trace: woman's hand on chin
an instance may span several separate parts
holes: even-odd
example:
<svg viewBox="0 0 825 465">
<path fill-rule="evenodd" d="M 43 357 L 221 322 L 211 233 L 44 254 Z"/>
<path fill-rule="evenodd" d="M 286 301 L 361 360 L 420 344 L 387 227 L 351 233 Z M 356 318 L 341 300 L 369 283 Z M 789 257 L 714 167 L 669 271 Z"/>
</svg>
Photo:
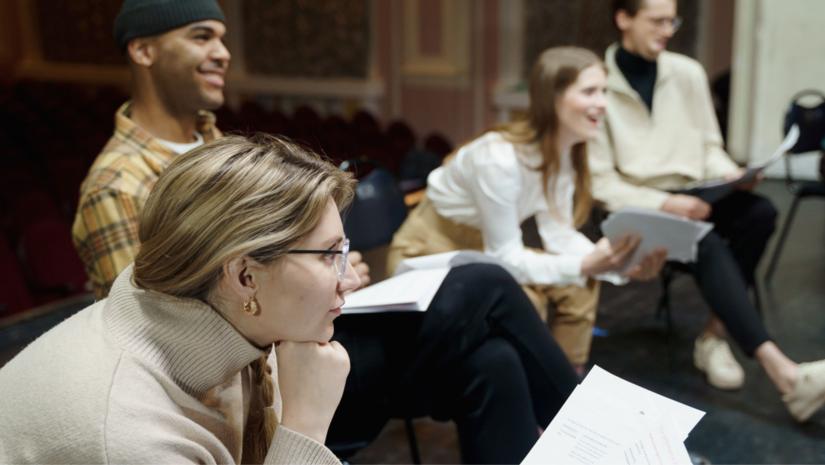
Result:
<svg viewBox="0 0 825 465">
<path fill-rule="evenodd" d="M 323 444 L 334 413 L 341 399 L 350 366 L 348 354 L 342 345 L 336 341 L 324 342 L 300 342 L 280 341 L 275 343 L 278 371 L 278 382 L 283 404 L 282 425 L 290 429 L 305 435 Z"/>
</svg>

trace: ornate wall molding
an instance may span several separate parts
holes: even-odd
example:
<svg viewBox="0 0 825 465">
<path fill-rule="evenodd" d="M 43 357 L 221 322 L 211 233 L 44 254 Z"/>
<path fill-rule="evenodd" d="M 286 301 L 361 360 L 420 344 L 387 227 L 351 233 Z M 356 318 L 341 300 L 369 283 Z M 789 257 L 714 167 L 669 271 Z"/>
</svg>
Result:
<svg viewBox="0 0 825 465">
<path fill-rule="evenodd" d="M 329 0 L 308 2 L 301 0 L 243 0 L 239 8 L 244 26 L 241 30 L 244 40 L 243 53 L 247 70 L 250 75 L 269 75 L 281 77 L 339 79 L 337 78 L 366 79 L 369 71 L 370 49 L 370 0 Z"/>
<path fill-rule="evenodd" d="M 419 0 L 403 0 L 402 28 L 403 46 L 403 55 L 401 65 L 401 76 L 405 83 L 425 86 L 446 87 L 466 87 L 469 83 L 471 50 L 470 45 L 470 24 L 473 18 L 471 0 L 439 0 L 426 2 Z M 422 35 L 427 33 L 427 18 L 435 17 L 439 30 L 434 32 L 441 38 L 436 51 L 426 49 L 423 45 Z M 425 6 L 431 7 L 435 11 L 422 11 Z"/>
<path fill-rule="evenodd" d="M 306 103 L 322 109 L 342 107 L 344 101 L 369 108 L 377 114 L 386 93 L 384 82 L 377 70 L 375 41 L 377 35 L 376 12 L 377 4 L 376 0 L 307 2 L 293 0 L 274 6 L 269 1 L 252 0 L 252 3 L 261 4 L 273 12 L 263 16 L 245 0 L 232 0 L 224 3 L 230 30 L 244 31 L 242 34 L 228 34 L 227 41 L 230 49 L 238 51 L 233 57 L 228 86 L 230 104 L 238 100 L 240 95 L 260 95 L 289 98 L 292 105 Z M 289 44 L 301 42 L 301 35 L 310 33 L 321 26 L 308 24 L 313 21 L 328 22 L 339 12 L 343 12 L 340 24 L 325 38 L 308 47 L 312 53 L 282 69 L 278 66 L 303 46 L 297 46 L 286 54 L 280 53 L 274 44 L 281 40 Z M 289 34 L 269 30 L 288 20 L 285 16 L 295 14 L 301 17 L 300 9 L 314 5 L 311 12 L 304 11 L 303 19 L 295 19 L 298 23 Z M 333 49 L 341 49 L 343 54 L 335 57 L 320 54 L 320 42 Z M 360 31 L 348 37 L 353 41 L 338 40 L 341 34 L 347 35 L 345 26 L 355 24 Z M 329 67 L 339 59 L 343 63 L 341 72 Z M 262 34 L 268 38 L 261 41 L 261 33 L 254 32 L 262 28 L 268 31 Z M 324 61 L 323 67 L 315 65 Z M 356 50 L 359 56 L 353 57 Z"/>
</svg>

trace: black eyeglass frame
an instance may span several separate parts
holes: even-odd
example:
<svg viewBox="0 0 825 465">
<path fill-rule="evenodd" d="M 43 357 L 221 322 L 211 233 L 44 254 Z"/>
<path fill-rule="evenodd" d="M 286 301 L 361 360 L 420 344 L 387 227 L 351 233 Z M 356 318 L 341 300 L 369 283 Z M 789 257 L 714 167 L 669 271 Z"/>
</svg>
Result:
<svg viewBox="0 0 825 465">
<path fill-rule="evenodd" d="M 348 263 L 348 256 L 350 249 L 350 242 L 348 238 L 344 238 L 341 249 L 337 250 L 304 249 L 294 249 L 286 251 L 286 254 L 326 254 L 341 255 L 341 263 L 335 269 L 335 263 L 334 266 L 338 280 L 341 281 L 345 276 Z"/>
</svg>

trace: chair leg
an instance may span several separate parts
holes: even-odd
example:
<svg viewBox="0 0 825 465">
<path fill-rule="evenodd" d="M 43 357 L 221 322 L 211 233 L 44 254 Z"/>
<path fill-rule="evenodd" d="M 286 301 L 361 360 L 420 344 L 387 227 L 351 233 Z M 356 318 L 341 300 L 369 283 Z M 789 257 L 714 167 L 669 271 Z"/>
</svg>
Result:
<svg viewBox="0 0 825 465">
<path fill-rule="evenodd" d="M 666 333 L 667 355 L 668 366 L 671 371 L 673 370 L 672 349 L 672 336 L 673 326 L 670 293 L 670 286 L 674 276 L 674 270 L 667 266 L 662 270 L 661 287 L 661 295 L 658 302 L 656 313 L 657 320 L 664 317 L 666 325 Z"/>
<path fill-rule="evenodd" d="M 777 264 L 778 258 L 783 248 L 791 224 L 795 215 L 800 199 L 800 197 L 795 196 L 787 216 L 783 224 L 778 241 L 773 251 L 766 274 L 765 279 L 766 281 L 770 282 L 776 266 Z"/>
<path fill-rule="evenodd" d="M 404 422 L 411 455 L 412 463 L 418 465 L 422 463 L 421 460 L 414 427 L 413 422 L 411 417 L 405 417 Z"/>
<path fill-rule="evenodd" d="M 671 304 L 669 290 L 673 277 L 673 270 L 667 267 L 662 271 L 661 286 L 661 295 L 657 304 L 656 317 L 660 319 L 663 317 L 665 318 L 668 332 L 668 336 L 672 328 Z"/>
</svg>

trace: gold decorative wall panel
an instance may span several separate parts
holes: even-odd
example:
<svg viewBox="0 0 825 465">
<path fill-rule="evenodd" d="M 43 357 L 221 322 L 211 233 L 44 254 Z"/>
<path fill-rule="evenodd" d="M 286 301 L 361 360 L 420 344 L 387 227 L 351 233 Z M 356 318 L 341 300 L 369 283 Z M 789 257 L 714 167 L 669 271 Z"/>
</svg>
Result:
<svg viewBox="0 0 825 465">
<path fill-rule="evenodd" d="M 291 77 L 334 78 L 367 78 L 370 52 L 370 0 L 244 0 L 242 4 L 243 38 L 243 51 L 247 72 L 251 74 Z"/>
<path fill-rule="evenodd" d="M 408 82 L 424 85 L 445 86 L 466 85 L 469 76 L 470 60 L 470 21 L 472 17 L 472 3 L 468 0 L 404 0 L 402 20 L 403 38 L 403 51 L 401 67 L 404 79 Z"/>
<path fill-rule="evenodd" d="M 36 0 L 33 11 L 43 60 L 48 62 L 88 64 L 124 64 L 125 60 L 116 47 L 113 37 L 113 23 L 121 2 L 110 0 Z"/>
</svg>

